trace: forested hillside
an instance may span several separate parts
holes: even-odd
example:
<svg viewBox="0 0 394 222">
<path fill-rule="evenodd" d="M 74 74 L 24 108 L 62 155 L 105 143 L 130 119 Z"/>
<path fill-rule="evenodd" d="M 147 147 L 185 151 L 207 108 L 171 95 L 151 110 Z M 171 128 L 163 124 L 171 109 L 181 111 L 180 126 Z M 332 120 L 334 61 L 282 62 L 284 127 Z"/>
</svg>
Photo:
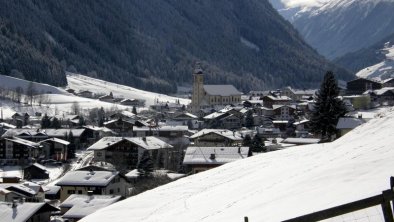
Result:
<svg viewBox="0 0 394 222">
<path fill-rule="evenodd" d="M 367 48 L 362 49 L 353 53 L 350 53 L 336 59 L 335 62 L 352 71 L 356 72 L 366 67 L 368 67 L 384 60 L 386 56 L 382 50 L 387 42 L 388 43 L 393 46 L 394 42 L 394 34 L 391 35 L 383 39 L 372 46 Z"/>
<path fill-rule="evenodd" d="M 222 0 L 212 1 L 190 0 L 185 1 L 167 0 L 138 1 L 124 0 L 97 0 L 93 1 L 83 0 L 6 0 L 1 2 L 0 13 L 2 24 L 1 40 L 0 65 L 0 73 L 58 85 L 66 85 L 64 70 L 83 73 L 106 80 L 135 86 L 139 88 L 162 92 L 174 92 L 177 85 L 191 83 L 191 73 L 193 64 L 200 60 L 206 72 L 207 83 L 232 83 L 242 90 L 272 88 L 288 85 L 305 88 L 317 86 L 326 70 L 331 69 L 344 79 L 350 78 L 351 74 L 330 64 L 303 41 L 289 23 L 280 17 L 267 1 L 253 0 L 246 1 L 236 0 Z"/>
</svg>

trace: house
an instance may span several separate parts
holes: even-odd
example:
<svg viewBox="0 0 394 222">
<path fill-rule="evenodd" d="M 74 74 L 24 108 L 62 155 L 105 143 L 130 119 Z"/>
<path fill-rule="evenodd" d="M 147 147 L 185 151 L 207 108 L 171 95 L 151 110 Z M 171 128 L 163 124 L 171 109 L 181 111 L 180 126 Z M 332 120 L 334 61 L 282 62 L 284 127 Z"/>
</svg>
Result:
<svg viewBox="0 0 394 222">
<path fill-rule="evenodd" d="M 294 89 L 291 87 L 286 87 L 281 90 L 283 95 L 288 97 L 295 101 L 300 101 L 308 99 L 313 98 L 316 92 L 316 90 L 306 90 Z"/>
<path fill-rule="evenodd" d="M 56 200 L 60 199 L 60 193 L 61 187 L 59 186 L 45 186 L 46 190 L 45 191 L 45 199 L 52 200 Z"/>
<path fill-rule="evenodd" d="M 90 190 L 93 194 L 100 195 L 119 195 L 123 197 L 128 197 L 128 190 L 129 186 L 124 177 L 121 177 L 117 171 L 68 171 L 55 185 L 61 187 L 60 200 L 62 202 L 67 199 L 70 195 L 75 194 L 82 194 L 87 195 Z"/>
<path fill-rule="evenodd" d="M 271 95 L 269 95 L 262 97 L 263 102 L 263 106 L 269 108 L 273 108 L 273 105 L 290 105 L 290 104 L 292 101 L 292 99 L 287 96 L 282 95 L 279 93 L 271 93 Z"/>
<path fill-rule="evenodd" d="M 342 136 L 349 132 L 358 126 L 364 124 L 365 122 L 366 121 L 361 118 L 345 117 L 340 117 L 342 118 L 339 118 L 336 128 L 339 132 L 338 133 L 339 135 L 337 136 Z"/>
<path fill-rule="evenodd" d="M 13 129 L 18 128 L 14 125 L 3 122 L 0 122 L 0 136 L 4 134 L 8 129 Z"/>
<path fill-rule="evenodd" d="M 81 97 L 89 98 L 93 98 L 93 93 L 92 92 L 88 90 L 83 90 L 85 91 L 80 91 L 77 95 Z"/>
<path fill-rule="evenodd" d="M 96 142 L 103 137 L 114 136 L 115 136 L 118 134 L 106 127 L 100 127 L 92 125 L 86 125 L 82 127 L 86 130 L 86 134 L 87 138 L 89 144 L 94 144 L 92 143 Z"/>
<path fill-rule="evenodd" d="M 348 82 L 347 83 L 347 90 L 346 94 L 349 95 L 360 95 L 366 91 L 369 90 L 373 90 L 380 89 L 382 88 L 382 84 L 373 80 L 361 78 L 357 78 L 359 79 L 352 80 Z"/>
<path fill-rule="evenodd" d="M 101 161 L 108 162 L 113 164 L 117 166 L 125 167 L 133 169 L 137 168 L 140 161 L 144 153 L 144 152 L 148 152 L 150 156 L 154 163 L 154 166 L 158 168 L 162 167 L 166 167 L 168 164 L 168 160 L 169 150 L 173 148 L 171 145 L 157 138 L 152 136 L 146 137 L 105 137 L 89 147 L 87 150 L 90 150 L 94 152 L 94 159 L 96 162 Z"/>
<path fill-rule="evenodd" d="M 372 100 L 371 102 L 371 97 L 369 94 L 365 93 L 361 95 L 357 95 L 343 96 L 343 100 L 344 102 L 352 105 L 354 109 L 358 110 L 359 109 L 368 109 L 372 107 L 373 105 Z"/>
<path fill-rule="evenodd" d="M 46 160 L 47 159 L 53 159 L 61 161 L 63 161 L 67 160 L 68 147 L 70 144 L 70 142 L 61 139 L 55 138 L 51 138 L 38 142 L 42 145 L 42 149 L 45 155 Z"/>
<path fill-rule="evenodd" d="M 297 128 L 295 129 L 296 137 L 307 137 L 309 136 L 310 124 L 310 120 L 306 119 L 305 119 L 294 122 L 293 125 Z"/>
<path fill-rule="evenodd" d="M 38 158 L 41 151 L 42 146 L 38 143 L 37 143 L 27 140 L 15 137 L 11 137 L 13 138 L 6 138 L 0 139 L 0 159 L 6 160 L 7 162 L 17 164 L 26 163 L 30 162 L 34 158 Z"/>
<path fill-rule="evenodd" d="M 208 108 L 212 108 L 216 106 L 223 106 L 231 104 L 236 104 L 241 103 L 241 97 L 242 93 L 237 90 L 233 85 L 204 85 L 204 75 L 202 70 L 198 64 L 193 73 L 193 90 L 191 108 L 192 113 L 197 115 L 201 109 Z"/>
<path fill-rule="evenodd" d="M 390 105 L 390 106 L 394 105 L 394 87 L 385 87 L 380 89 L 364 92 L 370 95 L 371 99 L 371 101 L 381 105 Z"/>
<path fill-rule="evenodd" d="M 243 143 L 242 142 L 243 140 L 242 135 L 234 131 L 219 129 L 204 129 L 200 131 L 191 136 L 190 139 L 194 144 L 196 146 L 204 146 L 202 147 L 209 146 L 238 146 Z"/>
<path fill-rule="evenodd" d="M 281 136 L 281 132 L 279 128 L 275 127 L 273 125 L 271 126 L 264 126 L 256 127 L 257 134 L 265 138 L 276 138 Z"/>
<path fill-rule="evenodd" d="M 136 123 L 128 120 L 125 120 L 121 118 L 112 120 L 109 121 L 104 123 L 104 126 L 109 129 L 121 136 L 132 136 L 133 134 L 133 128 L 135 124 Z"/>
<path fill-rule="evenodd" d="M 123 119 L 126 120 L 132 120 L 137 116 L 134 113 L 124 110 L 120 112 L 117 112 L 109 116 L 110 119 L 113 120 Z"/>
<path fill-rule="evenodd" d="M 45 193 L 46 189 L 40 185 L 39 184 L 28 181 L 24 181 L 23 183 L 0 183 L 0 189 L 4 189 L 13 192 L 14 195 L 20 199 L 22 199 L 22 198 L 27 202 L 44 202 L 45 198 Z"/>
<path fill-rule="evenodd" d="M 242 125 L 242 121 L 243 117 L 241 113 L 237 111 L 233 110 L 220 110 L 220 111 L 212 113 L 204 117 L 203 117 L 205 125 L 208 128 L 232 129 L 237 129 L 241 127 Z"/>
<path fill-rule="evenodd" d="M 100 101 L 107 102 L 114 102 L 114 98 L 112 92 L 110 94 L 101 96 L 98 98 Z"/>
<path fill-rule="evenodd" d="M 36 163 L 24 168 L 23 171 L 23 175 L 25 180 L 40 179 L 49 179 L 49 173 L 45 167 L 40 164 Z"/>
<path fill-rule="evenodd" d="M 172 125 L 177 125 L 192 126 L 193 129 L 195 125 L 194 123 L 198 120 L 198 118 L 197 116 L 187 112 L 185 112 L 174 116 L 171 120 L 172 121 L 166 121 L 167 124 Z"/>
<path fill-rule="evenodd" d="M 248 157 L 249 151 L 249 147 L 204 147 L 196 146 L 198 147 L 193 146 L 187 148 L 183 162 L 183 165 L 189 167 L 192 173 L 196 173 L 211 169 L 224 164 L 238 160 L 243 159 Z"/>
<path fill-rule="evenodd" d="M 120 101 L 121 106 L 122 105 L 129 106 L 140 106 L 141 102 L 139 100 L 135 99 L 124 99 Z"/>
<path fill-rule="evenodd" d="M 0 202 L 0 215 L 1 221 L 6 222 L 33 222 L 46 221 L 50 221 L 51 213 L 61 210 L 47 203 L 34 203 L 26 202 L 22 201 L 15 201 L 11 203 Z"/>
<path fill-rule="evenodd" d="M 70 222 L 74 222 L 79 220 L 86 216 L 95 212 L 98 210 L 108 206 L 120 200 L 122 196 L 116 195 L 94 195 L 90 193 L 88 195 L 74 194 L 71 195 L 62 203 L 60 205 L 61 214 L 63 214 L 62 218 L 67 220 Z"/>
<path fill-rule="evenodd" d="M 288 120 L 294 117 L 294 116 L 296 112 L 296 106 L 294 105 L 273 105 L 272 108 L 274 112 L 274 118 L 278 120 Z"/>
<path fill-rule="evenodd" d="M 389 78 L 387 79 L 382 82 L 384 88 L 385 87 L 394 87 L 394 78 Z"/>
<path fill-rule="evenodd" d="M 77 149 L 84 147 L 86 147 L 87 143 L 87 137 L 85 129 L 8 129 L 0 138 L 9 138 L 16 137 L 37 142 L 51 138 L 56 138 L 64 140 L 70 140 L 69 135 L 72 134 L 73 136 L 73 142 Z"/>
</svg>

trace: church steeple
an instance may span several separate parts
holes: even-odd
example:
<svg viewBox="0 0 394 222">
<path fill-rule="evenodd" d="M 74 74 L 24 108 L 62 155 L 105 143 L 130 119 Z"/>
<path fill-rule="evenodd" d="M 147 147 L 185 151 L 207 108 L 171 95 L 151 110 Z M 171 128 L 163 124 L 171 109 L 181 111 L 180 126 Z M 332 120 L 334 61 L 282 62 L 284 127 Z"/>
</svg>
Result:
<svg viewBox="0 0 394 222">
<path fill-rule="evenodd" d="M 203 71 L 199 62 L 198 61 L 195 65 L 193 72 L 193 85 L 192 104 L 192 112 L 196 115 L 201 108 L 201 106 L 200 106 L 203 99 L 204 93 L 203 84 L 204 86 L 203 79 Z"/>
</svg>

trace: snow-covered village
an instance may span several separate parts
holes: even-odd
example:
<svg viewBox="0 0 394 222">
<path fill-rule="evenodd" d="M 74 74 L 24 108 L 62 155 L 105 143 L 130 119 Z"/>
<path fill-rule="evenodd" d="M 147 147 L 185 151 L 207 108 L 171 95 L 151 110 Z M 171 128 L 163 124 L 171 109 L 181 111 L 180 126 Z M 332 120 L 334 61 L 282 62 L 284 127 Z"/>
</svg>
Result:
<svg viewBox="0 0 394 222">
<path fill-rule="evenodd" d="M 182 222 L 217 221 L 236 222 L 277 221 L 394 222 L 394 129 L 394 15 L 394 0 L 279 0 L 240 2 L 232 0 L 212 2 L 188 1 L 139 2 L 118 0 L 90 2 L 36 1 L 0 2 L 0 222 L 35 222 L 178 221 Z M 362 33 L 363 41 L 353 36 Z M 218 21 L 212 25 L 207 19 Z M 350 32 L 338 34 L 347 28 Z M 329 32 L 332 38 L 322 35 Z"/>
</svg>

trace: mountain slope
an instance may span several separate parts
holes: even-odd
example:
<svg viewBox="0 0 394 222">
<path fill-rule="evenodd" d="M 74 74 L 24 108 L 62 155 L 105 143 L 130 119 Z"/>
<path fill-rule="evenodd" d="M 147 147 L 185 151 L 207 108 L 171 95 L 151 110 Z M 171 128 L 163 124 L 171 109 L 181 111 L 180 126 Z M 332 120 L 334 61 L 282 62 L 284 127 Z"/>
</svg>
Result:
<svg viewBox="0 0 394 222">
<path fill-rule="evenodd" d="M 394 33 L 391 35 L 386 37 L 380 41 L 373 45 L 367 48 L 362 49 L 352 53 L 347 54 L 334 60 L 335 63 L 339 64 L 348 69 L 354 72 L 357 72 L 367 67 L 380 63 L 386 59 L 386 55 L 383 49 L 389 46 L 394 44 Z"/>
<path fill-rule="evenodd" d="M 387 36 L 394 33 L 394 17 L 391 15 L 394 10 L 394 0 L 330 0 L 326 2 L 314 0 L 324 4 L 317 4 L 313 7 L 303 5 L 297 8 L 298 11 L 292 14 L 290 20 L 306 41 L 320 53 L 330 59 L 338 57 L 350 52 L 353 52 L 370 46 Z M 291 8 L 289 5 L 285 9 Z M 281 0 L 283 3 L 287 0 Z"/>
<path fill-rule="evenodd" d="M 350 79 L 350 74 L 330 64 L 304 42 L 290 24 L 280 17 L 267 1 L 255 0 L 245 1 L 233 0 L 203 1 L 194 0 L 186 1 L 165 0 L 161 1 L 134 1 L 112 0 L 83 1 L 75 0 L 66 1 L 56 0 L 51 1 L 35 0 L 3 1 L 0 11 L 1 18 L 14 26 L 16 31 L 29 43 L 28 48 L 37 51 L 66 70 L 73 72 L 86 73 L 91 76 L 140 88 L 164 92 L 172 92 L 176 90 L 176 85 L 191 84 L 191 71 L 194 63 L 199 60 L 208 74 L 206 78 L 209 83 L 232 83 L 242 90 L 280 87 L 284 85 L 307 88 L 317 86 L 326 70 L 333 69 L 341 78 Z M 38 79 L 32 74 L 24 74 L 27 79 Z M 3 74 L 10 74 L 10 70 L 5 70 Z M 20 71 L 19 66 L 13 66 Z M 59 84 L 66 84 L 63 80 Z"/>
<path fill-rule="evenodd" d="M 135 196 L 110 206 L 84 218 L 82 222 L 122 221 L 126 218 L 131 221 L 232 221 L 237 222 L 242 221 L 244 216 L 248 216 L 251 221 L 281 221 L 305 214 L 379 194 L 384 190 L 389 188 L 389 178 L 393 174 L 394 160 L 394 151 L 392 144 L 394 117 L 394 109 L 378 117 L 359 127 L 332 143 L 293 147 L 286 150 L 263 154 L 227 164 L 223 166 L 182 179 Z M 369 215 L 367 210 L 361 213 L 365 221 L 381 221 L 379 205 L 373 212 L 379 215 Z M 354 214 L 350 218 L 337 221 L 352 221 Z"/>
</svg>

